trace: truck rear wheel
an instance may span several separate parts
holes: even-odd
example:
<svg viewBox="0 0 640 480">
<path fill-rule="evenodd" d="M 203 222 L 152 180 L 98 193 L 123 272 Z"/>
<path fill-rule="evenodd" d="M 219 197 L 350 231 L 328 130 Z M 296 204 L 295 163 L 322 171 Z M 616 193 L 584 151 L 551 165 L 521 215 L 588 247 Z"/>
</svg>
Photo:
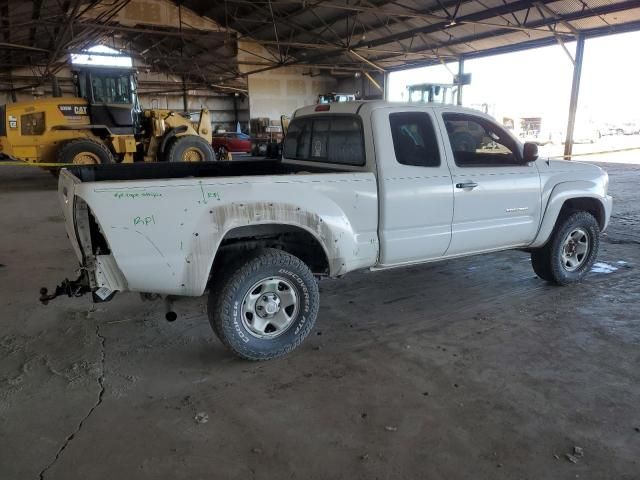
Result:
<svg viewBox="0 0 640 480">
<path fill-rule="evenodd" d="M 114 158 L 111 152 L 106 145 L 98 140 L 87 138 L 78 138 L 67 142 L 62 145 L 58 151 L 57 156 L 58 163 L 82 165 L 94 165 L 114 163 Z"/>
<path fill-rule="evenodd" d="M 244 261 L 227 276 L 223 273 L 209 293 L 208 314 L 213 330 L 227 348 L 242 358 L 250 360 L 267 360 L 282 356 L 290 352 L 300 344 L 313 328 L 319 308 L 319 295 L 317 283 L 308 267 L 297 257 L 276 249 L 261 249 Z"/>
<path fill-rule="evenodd" d="M 187 135 L 175 138 L 173 141 L 167 153 L 167 160 L 170 162 L 188 162 L 215 161 L 216 157 L 212 146 L 207 141 L 200 137 L 195 135 Z"/>
<path fill-rule="evenodd" d="M 573 213 L 559 221 L 551 237 L 545 246 L 533 251 L 531 255 L 532 266 L 536 274 L 542 279 L 562 285 L 578 282 L 583 280 L 594 264 L 598 253 L 600 240 L 599 235 L 600 231 L 597 220 L 588 212 L 581 211 Z"/>
</svg>

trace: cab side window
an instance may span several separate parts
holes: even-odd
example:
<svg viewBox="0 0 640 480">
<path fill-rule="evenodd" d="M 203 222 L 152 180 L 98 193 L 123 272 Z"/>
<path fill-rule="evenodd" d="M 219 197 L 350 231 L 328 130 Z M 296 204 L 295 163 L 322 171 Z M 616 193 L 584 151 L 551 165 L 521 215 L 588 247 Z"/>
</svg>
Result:
<svg viewBox="0 0 640 480">
<path fill-rule="evenodd" d="M 21 134 L 27 136 L 38 135 L 42 135 L 45 130 L 45 116 L 44 112 L 36 112 L 38 113 L 33 113 L 22 115 L 20 120 L 21 130 Z"/>
<path fill-rule="evenodd" d="M 522 165 L 520 149 L 516 141 L 502 128 L 483 118 L 467 114 L 445 113 L 443 117 L 455 163 L 461 167 L 489 167 Z"/>
<path fill-rule="evenodd" d="M 421 112 L 402 112 L 400 113 L 390 113 L 389 118 L 393 143 L 396 159 L 401 164 L 413 166 L 432 167 L 436 167 L 440 165 L 440 157 L 437 139 L 431 118 L 427 113 Z"/>
</svg>

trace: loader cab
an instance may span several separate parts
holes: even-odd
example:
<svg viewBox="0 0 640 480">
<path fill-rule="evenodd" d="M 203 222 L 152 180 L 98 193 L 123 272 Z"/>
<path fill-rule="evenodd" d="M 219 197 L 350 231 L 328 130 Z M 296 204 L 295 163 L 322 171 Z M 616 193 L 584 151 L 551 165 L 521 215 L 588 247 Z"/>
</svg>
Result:
<svg viewBox="0 0 640 480">
<path fill-rule="evenodd" d="M 87 100 L 89 105 L 89 113 L 92 125 L 103 125 L 107 127 L 115 134 L 134 134 L 138 132 L 140 123 L 140 115 L 141 111 L 137 97 L 135 72 L 127 68 L 84 68 L 74 72 L 74 80 L 78 96 Z"/>
<path fill-rule="evenodd" d="M 424 83 L 422 84 L 416 84 L 407 86 L 408 92 L 408 102 L 427 103 L 436 103 L 454 105 L 456 102 L 459 85 L 453 84 Z"/>
</svg>

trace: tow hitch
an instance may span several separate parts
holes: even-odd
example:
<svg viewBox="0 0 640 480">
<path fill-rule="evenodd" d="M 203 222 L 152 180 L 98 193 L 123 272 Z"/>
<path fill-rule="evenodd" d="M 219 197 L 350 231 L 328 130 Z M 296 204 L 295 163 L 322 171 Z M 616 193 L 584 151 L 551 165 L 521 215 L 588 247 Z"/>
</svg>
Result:
<svg viewBox="0 0 640 480">
<path fill-rule="evenodd" d="M 75 280 L 65 279 L 60 285 L 56 286 L 54 294 L 49 294 L 47 287 L 42 287 L 40 290 L 40 301 L 45 305 L 47 305 L 49 301 L 54 299 L 59 296 L 66 295 L 69 297 L 79 297 L 92 291 L 85 271 L 82 271 L 79 277 Z"/>
</svg>

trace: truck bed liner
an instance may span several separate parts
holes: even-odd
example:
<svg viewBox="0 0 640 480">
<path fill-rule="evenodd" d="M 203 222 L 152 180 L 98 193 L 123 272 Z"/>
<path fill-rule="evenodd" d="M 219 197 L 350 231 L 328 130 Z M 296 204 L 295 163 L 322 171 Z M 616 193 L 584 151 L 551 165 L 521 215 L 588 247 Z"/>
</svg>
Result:
<svg viewBox="0 0 640 480">
<path fill-rule="evenodd" d="M 191 162 L 187 163 L 175 162 L 119 164 L 69 167 L 68 170 L 79 179 L 84 182 L 164 179 L 170 178 L 205 177 L 223 177 L 288 174 L 303 171 L 314 173 L 346 173 L 343 171 L 309 165 L 299 165 L 285 164 L 278 160 L 259 160 L 257 161 L 202 162 Z"/>
</svg>

